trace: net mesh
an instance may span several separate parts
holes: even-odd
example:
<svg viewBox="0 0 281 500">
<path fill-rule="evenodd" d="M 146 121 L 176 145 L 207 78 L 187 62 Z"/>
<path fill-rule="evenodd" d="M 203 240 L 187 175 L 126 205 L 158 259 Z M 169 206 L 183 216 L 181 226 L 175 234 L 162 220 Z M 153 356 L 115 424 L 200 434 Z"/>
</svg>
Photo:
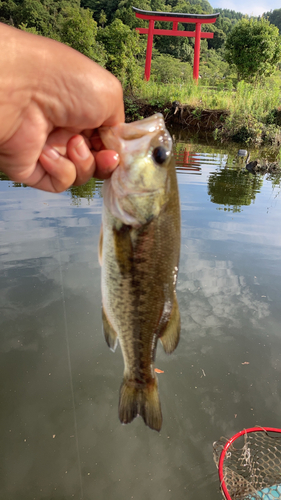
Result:
<svg viewBox="0 0 281 500">
<path fill-rule="evenodd" d="M 235 442 L 235 447 L 232 443 L 226 453 L 223 465 L 223 477 L 229 494 L 233 500 L 244 500 L 242 499 L 260 500 L 264 498 L 281 498 L 280 496 L 267 496 L 269 487 L 280 485 L 281 481 L 281 436 L 277 433 L 263 431 L 246 433 Z M 215 462 L 218 468 L 219 459 L 222 451 L 228 440 L 223 437 L 213 445 L 213 454 Z"/>
</svg>

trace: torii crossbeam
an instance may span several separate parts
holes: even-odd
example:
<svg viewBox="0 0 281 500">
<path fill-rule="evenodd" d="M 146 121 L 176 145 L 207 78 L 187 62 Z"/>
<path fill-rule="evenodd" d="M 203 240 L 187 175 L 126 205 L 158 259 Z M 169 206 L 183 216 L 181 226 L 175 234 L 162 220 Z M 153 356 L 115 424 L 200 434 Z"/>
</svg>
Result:
<svg viewBox="0 0 281 500">
<path fill-rule="evenodd" d="M 148 34 L 145 69 L 145 79 L 148 81 L 150 77 L 151 62 L 153 41 L 153 35 L 177 36 L 190 37 L 195 37 L 194 55 L 193 78 L 198 81 L 199 75 L 200 43 L 201 38 L 213 38 L 214 34 L 211 32 L 201 32 L 201 25 L 214 23 L 219 16 L 219 13 L 205 15 L 199 14 L 176 13 L 172 13 L 152 11 L 147 11 L 132 7 L 135 12 L 137 18 L 149 21 L 149 28 L 136 28 L 139 34 Z M 173 22 L 173 30 L 155 29 L 154 27 L 155 21 L 162 21 Z M 178 22 L 183 23 L 195 23 L 195 31 L 178 31 Z"/>
</svg>

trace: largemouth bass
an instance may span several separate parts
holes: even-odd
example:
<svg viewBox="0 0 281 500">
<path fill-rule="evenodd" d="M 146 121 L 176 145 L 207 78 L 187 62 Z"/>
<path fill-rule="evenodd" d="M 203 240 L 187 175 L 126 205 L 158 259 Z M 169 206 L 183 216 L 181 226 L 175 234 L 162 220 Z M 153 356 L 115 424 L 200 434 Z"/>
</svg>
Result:
<svg viewBox="0 0 281 500">
<path fill-rule="evenodd" d="M 103 323 L 105 339 L 110 348 L 114 351 L 119 340 L 124 360 L 124 378 L 120 389 L 119 406 L 119 418 L 122 423 L 130 423 L 137 415 L 141 415 L 146 425 L 159 431 L 162 424 L 162 418 L 157 379 L 154 369 L 157 342 L 159 337 L 166 353 L 172 353 L 178 344 L 180 332 L 180 315 L 175 291 L 178 271 L 180 240 L 180 211 L 178 189 L 172 149 L 172 140 L 166 129 L 162 115 L 157 114 L 149 118 L 137 122 L 100 129 L 100 135 L 105 146 L 118 152 L 120 156 L 120 164 L 109 179 L 104 182 L 103 191 L 104 200 L 100 244 L 100 261 L 102 268 Z"/>
</svg>

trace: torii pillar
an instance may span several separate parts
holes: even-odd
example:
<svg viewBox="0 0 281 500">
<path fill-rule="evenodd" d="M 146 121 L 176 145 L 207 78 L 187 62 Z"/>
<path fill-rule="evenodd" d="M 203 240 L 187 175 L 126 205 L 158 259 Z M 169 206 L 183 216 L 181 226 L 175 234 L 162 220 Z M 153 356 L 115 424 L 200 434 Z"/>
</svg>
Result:
<svg viewBox="0 0 281 500">
<path fill-rule="evenodd" d="M 153 35 L 177 36 L 190 37 L 195 37 L 193 74 L 193 78 L 198 82 L 199 74 L 200 46 L 200 42 L 202 38 L 213 38 L 214 34 L 211 32 L 201 32 L 201 25 L 214 23 L 219 16 L 219 13 L 207 15 L 196 14 L 174 13 L 147 11 L 132 7 L 135 12 L 137 18 L 149 21 L 149 28 L 136 28 L 139 34 L 148 34 L 145 69 L 145 80 L 149 81 L 150 75 L 153 40 Z M 173 22 L 173 30 L 155 29 L 154 27 L 155 21 L 162 21 Z M 178 22 L 183 23 L 195 23 L 195 31 L 178 31 Z"/>
</svg>

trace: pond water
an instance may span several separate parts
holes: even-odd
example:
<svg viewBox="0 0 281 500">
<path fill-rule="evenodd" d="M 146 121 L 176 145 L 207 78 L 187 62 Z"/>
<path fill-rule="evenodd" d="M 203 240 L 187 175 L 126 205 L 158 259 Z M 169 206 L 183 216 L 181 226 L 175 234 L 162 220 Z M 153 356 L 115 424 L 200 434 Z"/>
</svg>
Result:
<svg viewBox="0 0 281 500">
<path fill-rule="evenodd" d="M 119 389 L 123 371 L 123 361 L 120 347 L 113 355 L 103 339 L 101 316 L 100 270 L 97 254 L 102 205 L 101 184 L 93 180 L 85 187 L 54 195 L 27 188 L 4 179 L 0 183 L 0 300 L 1 304 L 0 369 L 0 446 L 1 452 L 0 497 L 6 500 L 144 500 L 165 500 L 176 499 L 217 500 L 221 498 L 216 468 L 212 456 L 212 443 L 223 435 L 229 437 L 241 429 L 257 425 L 280 427 L 281 401 L 281 257 L 281 215 L 280 180 L 250 175 L 233 151 L 186 140 L 177 142 L 178 177 L 182 215 L 181 261 L 177 291 L 182 321 L 181 341 L 176 351 L 168 357 L 158 345 L 156 367 L 165 372 L 158 375 L 164 425 L 160 433 L 150 430 L 139 417 L 127 427 L 119 423 L 117 410 Z"/>
</svg>

